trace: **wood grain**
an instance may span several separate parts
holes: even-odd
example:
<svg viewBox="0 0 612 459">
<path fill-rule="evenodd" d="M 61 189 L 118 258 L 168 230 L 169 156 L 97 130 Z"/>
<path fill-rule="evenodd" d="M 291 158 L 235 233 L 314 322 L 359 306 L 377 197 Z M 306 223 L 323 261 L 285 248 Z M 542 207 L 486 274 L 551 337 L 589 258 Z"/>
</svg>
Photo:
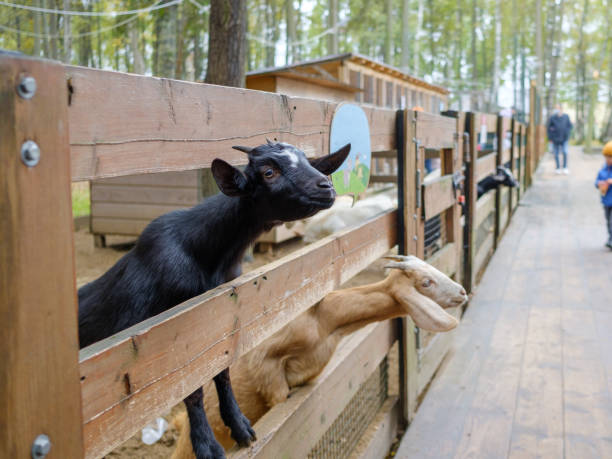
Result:
<svg viewBox="0 0 612 459">
<path fill-rule="evenodd" d="M 359 226 L 321 240 L 270 264 L 260 268 L 81 351 L 80 370 L 84 409 L 83 413 L 86 457 L 99 457 L 126 439 L 154 416 L 170 408 L 188 394 L 282 327 L 325 295 L 342 284 L 385 253 L 396 244 L 396 211 L 389 211 Z"/>
<path fill-rule="evenodd" d="M 445 175 L 423 185 L 423 195 L 425 218 L 427 220 L 437 215 L 456 204 L 456 200 L 453 189 L 453 179 L 452 175 Z"/>
<path fill-rule="evenodd" d="M 77 309 L 70 186 L 67 109 L 67 90 L 62 66 L 46 61 L 0 55 L 0 186 L 2 190 L 0 230 L 0 315 L 3 329 L 0 335 L 0 458 L 30 458 L 33 440 L 40 434 L 47 434 L 52 444 L 49 459 L 80 458 L 83 453 L 81 429 L 81 404 L 78 367 Z M 20 159 L 21 145 L 26 140 L 34 140 L 40 148 L 40 161 L 35 167 L 27 167 Z M 16 89 L 21 77 L 26 75 L 36 78 L 37 89 L 33 98 L 26 100 L 17 96 Z"/>
<path fill-rule="evenodd" d="M 254 146 L 265 142 L 266 137 L 294 144 L 311 156 L 329 153 L 329 128 L 337 103 L 290 97 L 264 92 L 67 66 L 66 73 L 73 91 L 69 111 L 72 164 L 72 180 L 78 180 L 134 174 L 208 168 L 214 158 L 219 157 L 235 165 L 246 163 L 246 155 L 231 149 L 232 145 Z M 394 149 L 395 111 L 389 109 L 363 107 L 370 125 L 372 151 Z"/>
<path fill-rule="evenodd" d="M 456 119 L 450 117 L 442 116 L 424 112 L 416 112 L 417 121 L 416 128 L 416 137 L 420 144 L 430 149 L 434 149 L 453 148 L 455 140 Z"/>
<path fill-rule="evenodd" d="M 497 164 L 497 153 L 493 152 L 486 155 L 480 158 L 476 162 L 476 175 L 475 180 L 477 182 L 489 175 L 495 173 Z"/>
</svg>

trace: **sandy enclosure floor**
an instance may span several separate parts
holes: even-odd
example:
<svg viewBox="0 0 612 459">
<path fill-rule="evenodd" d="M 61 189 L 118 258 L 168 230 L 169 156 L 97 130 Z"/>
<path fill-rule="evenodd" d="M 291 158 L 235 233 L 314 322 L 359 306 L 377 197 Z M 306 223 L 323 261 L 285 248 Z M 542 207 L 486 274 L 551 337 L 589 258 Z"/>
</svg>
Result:
<svg viewBox="0 0 612 459">
<path fill-rule="evenodd" d="M 78 287 L 99 277 L 132 248 L 135 241 L 134 237 L 108 236 L 106 248 L 94 248 L 93 238 L 86 228 L 75 232 L 75 243 L 77 278 Z M 175 417 L 185 409 L 181 403 L 163 416 L 169 422 L 169 428 L 161 439 L 156 443 L 150 446 L 142 443 L 140 432 L 135 435 L 122 445 L 104 457 L 116 459 L 156 459 L 169 458 L 174 450 L 178 433 L 172 422 Z M 296 239 L 279 245 L 273 252 L 255 253 L 252 261 L 243 263 L 243 271 L 247 272 L 284 256 L 306 245 L 302 240 Z M 380 281 L 384 276 L 383 270 L 384 260 L 379 260 L 371 265 L 344 285 L 343 287 L 347 287 Z M 389 394 L 398 394 L 397 383 L 398 376 L 397 353 L 397 345 L 389 355 Z"/>
</svg>

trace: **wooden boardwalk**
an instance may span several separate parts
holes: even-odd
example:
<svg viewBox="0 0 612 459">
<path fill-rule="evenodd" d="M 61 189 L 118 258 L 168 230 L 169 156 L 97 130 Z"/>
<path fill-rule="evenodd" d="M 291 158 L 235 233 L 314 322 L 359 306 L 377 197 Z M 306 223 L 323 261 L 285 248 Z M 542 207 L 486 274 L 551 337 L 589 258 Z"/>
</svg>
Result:
<svg viewBox="0 0 612 459">
<path fill-rule="evenodd" d="M 547 155 L 536 174 L 533 186 L 524 197 L 465 314 L 450 352 L 443 363 L 397 451 L 396 457 L 423 458 L 532 458 L 612 458 L 612 252 L 604 248 L 606 237 L 603 214 L 593 182 L 597 170 L 603 162 L 600 155 L 584 155 L 577 148 L 570 153 L 571 176 L 554 175 L 552 158 Z"/>
</svg>

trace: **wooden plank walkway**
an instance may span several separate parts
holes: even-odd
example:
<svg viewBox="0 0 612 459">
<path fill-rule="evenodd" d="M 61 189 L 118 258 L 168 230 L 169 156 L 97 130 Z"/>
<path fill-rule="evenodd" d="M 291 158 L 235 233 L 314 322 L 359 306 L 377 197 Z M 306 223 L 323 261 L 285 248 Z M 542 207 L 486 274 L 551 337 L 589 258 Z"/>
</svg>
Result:
<svg viewBox="0 0 612 459">
<path fill-rule="evenodd" d="M 552 158 L 547 156 L 538 170 L 532 187 L 524 197 L 465 314 L 450 352 L 440 369 L 399 447 L 395 457 L 424 458 L 612 458 L 612 253 L 604 247 L 606 236 L 603 214 L 593 182 L 597 171 L 603 162 L 600 155 L 584 155 L 576 148 L 570 152 L 571 176 L 554 175 Z"/>
</svg>

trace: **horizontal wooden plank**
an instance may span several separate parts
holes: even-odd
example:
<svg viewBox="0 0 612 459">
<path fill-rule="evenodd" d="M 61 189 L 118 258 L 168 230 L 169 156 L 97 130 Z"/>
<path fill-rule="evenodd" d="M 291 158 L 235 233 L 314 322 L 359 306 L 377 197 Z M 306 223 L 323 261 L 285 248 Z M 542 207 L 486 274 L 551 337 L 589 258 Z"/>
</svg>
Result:
<svg viewBox="0 0 612 459">
<path fill-rule="evenodd" d="M 192 206 L 198 203 L 198 187 L 193 187 L 189 188 L 177 187 L 168 188 L 164 187 L 134 186 L 99 184 L 94 182 L 91 186 L 91 199 L 92 203 L 98 202 L 131 204 L 138 203 L 186 206 Z"/>
<path fill-rule="evenodd" d="M 495 211 L 495 192 L 491 191 L 482 196 L 477 202 L 476 207 L 476 214 L 474 218 L 474 227 L 479 228 L 483 221 L 487 219 L 490 214 Z"/>
<path fill-rule="evenodd" d="M 369 440 L 363 448 L 359 448 L 359 444 L 349 457 L 351 459 L 378 459 L 382 457 L 387 457 L 391 447 L 397 439 L 397 434 L 400 415 L 400 410 L 399 397 L 396 395 L 391 395 L 385 402 L 372 422 L 362 437 L 361 443 L 364 439 Z"/>
<path fill-rule="evenodd" d="M 91 202 L 91 211 L 92 215 L 102 218 L 103 217 L 116 218 L 131 219 L 135 218 L 141 220 L 152 220 L 157 217 L 164 214 L 178 209 L 192 207 L 188 205 L 181 206 L 175 205 L 147 204 L 142 203 L 138 204 L 128 203 Z"/>
<path fill-rule="evenodd" d="M 479 133 L 482 125 L 487 125 L 487 132 L 493 132 L 493 133 L 497 132 L 497 115 L 486 113 L 475 112 L 474 115 L 476 126 L 476 132 Z"/>
<path fill-rule="evenodd" d="M 92 182 L 92 187 L 98 184 L 111 185 L 136 186 L 171 187 L 198 187 L 199 170 L 187 170 L 189 171 L 170 172 L 151 174 L 143 174 L 131 175 L 98 179 Z"/>
<path fill-rule="evenodd" d="M 320 376 L 312 383 L 297 389 L 286 402 L 276 406 L 262 417 L 254 427 L 259 439 L 249 448 L 235 448 L 228 453 L 228 458 L 235 459 L 258 457 L 263 458 L 304 458 L 327 430 L 350 401 L 360 387 L 376 369 L 396 339 L 395 328 L 390 320 L 376 324 L 372 324 L 348 337 L 336 351 Z"/>
<path fill-rule="evenodd" d="M 423 194 L 425 218 L 427 220 L 442 212 L 455 204 L 456 200 L 453 189 L 453 179 L 452 175 L 446 175 L 430 181 L 429 181 L 423 185 Z"/>
<path fill-rule="evenodd" d="M 457 122 L 455 118 L 448 117 L 424 112 L 416 112 L 417 116 L 416 131 L 416 137 L 422 147 L 440 149 L 445 148 L 453 148 L 455 143 L 456 124 Z"/>
<path fill-rule="evenodd" d="M 490 232 L 483 243 L 478 249 L 475 258 L 475 272 L 478 273 L 483 269 L 490 255 L 493 248 L 494 242 L 494 233 Z"/>
<path fill-rule="evenodd" d="M 397 175 L 371 175 L 370 178 L 370 182 L 373 183 L 396 183 L 397 181 Z"/>
<path fill-rule="evenodd" d="M 371 156 L 378 159 L 380 158 L 393 159 L 397 159 L 397 151 L 395 150 L 388 150 L 386 151 L 372 151 Z"/>
<path fill-rule="evenodd" d="M 338 287 L 385 253 L 396 244 L 396 209 L 384 213 L 358 226 L 318 241 L 283 258 L 255 270 L 102 341 L 82 350 L 80 354 L 80 364 L 86 458 L 100 457 L 128 438 L 150 419 L 170 408 L 185 396 L 292 320 L 328 293 Z"/>
<path fill-rule="evenodd" d="M 429 258 L 426 261 L 440 271 L 450 277 L 454 275 L 457 271 L 459 261 L 457 258 L 457 254 L 455 242 L 445 244 L 445 246 Z"/>
<path fill-rule="evenodd" d="M 496 152 L 492 152 L 478 159 L 476 163 L 476 180 L 477 182 L 496 171 L 496 158 L 497 154 Z"/>
<path fill-rule="evenodd" d="M 92 217 L 90 228 L 93 234 L 115 235 L 138 236 L 150 222 L 150 220 L 127 219 L 113 218 L 100 218 Z"/>
<path fill-rule="evenodd" d="M 299 98 L 258 91 L 67 66 L 66 73 L 73 91 L 69 108 L 72 177 L 73 181 L 112 176 L 204 168 L 210 167 L 213 158 L 220 157 L 233 164 L 246 164 L 246 155 L 230 148 L 237 144 L 254 146 L 265 142 L 266 137 L 295 144 L 311 157 L 329 153 L 329 133 L 331 120 L 338 103 Z M 395 110 L 364 106 L 370 128 L 372 151 L 395 149 Z"/>
</svg>

